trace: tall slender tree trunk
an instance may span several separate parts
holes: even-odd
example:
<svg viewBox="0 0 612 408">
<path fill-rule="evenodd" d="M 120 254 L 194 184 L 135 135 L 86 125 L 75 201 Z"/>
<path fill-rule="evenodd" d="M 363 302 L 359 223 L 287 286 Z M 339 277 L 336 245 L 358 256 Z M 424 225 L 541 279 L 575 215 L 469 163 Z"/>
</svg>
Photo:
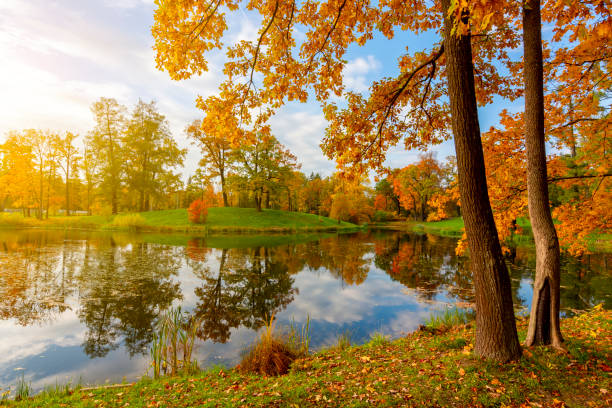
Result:
<svg viewBox="0 0 612 408">
<path fill-rule="evenodd" d="M 70 216 L 70 169 L 69 171 L 70 165 L 70 161 L 68 160 L 66 164 L 66 185 L 65 198 L 65 202 L 66 210 L 65 208 L 66 216 Z"/>
<path fill-rule="evenodd" d="M 44 178 L 42 165 L 41 164 L 40 171 L 40 184 L 39 205 L 38 214 L 37 214 L 39 219 L 43 219 L 44 195 Z"/>
<path fill-rule="evenodd" d="M 139 192 L 139 202 L 138 206 L 139 208 L 139 212 L 143 212 L 144 210 L 144 203 L 145 199 L 144 196 L 144 192 L 145 191 L 141 190 Z"/>
<path fill-rule="evenodd" d="M 536 344 L 551 344 L 555 347 L 562 348 L 563 339 L 561 334 L 559 320 L 560 298 L 560 256 L 559 243 L 550 210 L 547 177 L 544 119 L 543 70 L 541 30 L 540 0 L 526 0 L 523 6 L 523 32 L 525 67 L 524 71 L 525 93 L 525 135 L 527 155 L 527 180 L 529 213 L 536 247 L 536 270 L 529 326 L 525 344 L 529 346 Z"/>
<path fill-rule="evenodd" d="M 111 201 L 112 209 L 112 214 L 115 215 L 118 213 L 117 196 L 117 190 L 115 186 L 113 186 L 112 189 Z"/>
<path fill-rule="evenodd" d="M 256 208 L 258 212 L 261 212 L 262 210 L 262 199 L 263 193 L 261 188 L 257 188 L 255 191 L 255 198 Z"/>
<path fill-rule="evenodd" d="M 516 329 L 509 275 L 502 254 L 488 196 L 475 93 L 470 35 L 459 36 L 452 33 L 453 21 L 447 17 L 450 0 L 443 0 L 444 26 L 444 46 L 446 55 L 448 87 L 451 112 L 451 123 L 454 137 L 457 160 L 460 193 L 475 289 L 476 315 L 475 354 L 484 357 L 500 361 L 514 360 L 520 357 L 521 351 Z"/>
<path fill-rule="evenodd" d="M 87 209 L 87 215 L 92 215 L 91 208 L 91 189 L 92 191 L 91 184 L 91 183 L 88 179 L 87 186 L 87 197 L 86 201 Z"/>
</svg>

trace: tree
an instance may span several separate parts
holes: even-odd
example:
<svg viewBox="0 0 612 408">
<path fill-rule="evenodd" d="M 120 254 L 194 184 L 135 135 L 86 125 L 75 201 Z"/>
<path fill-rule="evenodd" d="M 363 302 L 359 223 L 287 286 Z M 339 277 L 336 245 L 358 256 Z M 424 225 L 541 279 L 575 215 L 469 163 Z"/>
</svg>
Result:
<svg viewBox="0 0 612 408">
<path fill-rule="evenodd" d="M 95 159 L 90 143 L 85 139 L 83 146 L 83 154 L 81 162 L 81 169 L 83 170 L 86 187 L 86 207 L 87 215 L 91 215 L 91 209 L 93 189 L 95 184 L 95 179 L 94 181 L 96 164 Z"/>
<path fill-rule="evenodd" d="M 122 179 L 124 168 L 124 153 L 122 139 L 125 120 L 124 117 L 125 107 L 119 104 L 115 99 L 103 97 L 93 104 L 91 108 L 96 124 L 93 130 L 88 136 L 88 145 L 96 152 L 98 159 L 96 162 L 96 174 L 100 181 L 100 187 L 106 199 L 110 201 L 112 214 L 118 214 L 118 193 L 122 183 Z"/>
<path fill-rule="evenodd" d="M 561 349 L 563 340 L 559 326 L 560 296 L 560 253 L 559 244 L 549 205 L 545 139 L 544 110 L 544 95 L 540 0 L 527 0 L 523 5 L 523 38 L 525 65 L 524 71 L 525 91 L 525 134 L 527 157 L 527 179 L 529 212 L 536 249 L 536 271 L 530 320 L 526 341 L 526 345 L 541 344 L 550 344 Z"/>
<path fill-rule="evenodd" d="M 329 214 L 331 218 L 337 219 L 339 225 L 343 221 L 348 221 L 350 216 L 350 205 L 347 195 L 341 192 L 335 193 L 332 198 L 332 202 L 330 214 Z"/>
<path fill-rule="evenodd" d="M 513 308 L 509 275 L 503 258 L 487 190 L 484 160 L 480 136 L 473 71 L 470 33 L 454 35 L 454 22 L 448 16 L 444 21 L 444 44 L 447 62 L 448 89 L 451 113 L 451 123 L 455 140 L 459 185 L 466 233 L 472 262 L 477 314 L 476 321 L 475 353 L 502 361 L 519 358 L 521 351 L 517 334 Z M 444 13 L 450 8 L 450 0 L 442 0 Z"/>
<path fill-rule="evenodd" d="M 63 172 L 65 181 L 65 215 L 70 216 L 71 201 L 70 200 L 71 172 L 76 173 L 79 158 L 78 153 L 78 149 L 73 145 L 73 141 L 76 139 L 77 135 L 67 131 L 64 138 L 56 136 L 53 141 L 57 152 L 58 164 Z"/>
<path fill-rule="evenodd" d="M 399 171 L 393 178 L 393 185 L 394 191 L 405 209 L 412 212 L 414 218 L 425 222 L 428 212 L 427 205 L 430 199 L 441 191 L 442 187 L 442 168 L 432 153 L 419 155 L 419 160 L 415 163 L 407 166 Z"/>
<path fill-rule="evenodd" d="M 232 154 L 234 161 L 240 164 L 236 169 L 236 174 L 242 186 L 253 192 L 254 200 L 257 211 L 261 211 L 263 203 L 268 209 L 271 192 L 279 188 L 279 182 L 285 173 L 291 171 L 297 167 L 296 159 L 274 136 L 258 135 L 254 144 L 247 144 L 236 148 L 232 150 Z M 266 196 L 266 202 L 264 203 L 264 193 Z"/>
<path fill-rule="evenodd" d="M 323 144 L 324 153 L 337 160 L 339 166 L 361 174 L 369 167 L 382 168 L 387 149 L 404 137 L 406 148 L 423 148 L 448 137 L 448 123 L 451 122 L 456 144 L 460 192 L 471 255 L 474 259 L 474 278 L 477 295 L 477 321 L 476 354 L 503 360 L 519 357 L 520 352 L 514 320 L 508 274 L 503 261 L 486 189 L 485 170 L 479 133 L 476 102 L 491 103 L 493 95 L 512 96 L 513 90 L 508 88 L 490 61 L 505 54 L 505 45 L 514 41 L 514 37 L 506 34 L 504 16 L 488 15 L 489 23 L 475 28 L 483 31 L 493 25 L 501 28 L 476 45 L 476 52 L 472 54 L 472 33 L 468 29 L 471 16 L 478 17 L 476 9 L 445 1 L 441 10 L 438 5 L 417 0 L 408 8 L 404 3 L 383 1 L 378 3 L 337 1 L 297 4 L 293 1 L 273 0 L 247 4 L 262 15 L 262 27 L 255 42 L 243 41 L 227 48 L 230 60 L 225 66 L 226 81 L 222 85 L 222 98 L 227 101 L 226 108 L 239 102 L 238 122 L 245 126 L 262 127 L 275 109 L 288 100 L 306 101 L 310 87 L 316 98 L 323 103 L 325 116 L 330 122 Z M 158 67 L 167 70 L 173 79 L 183 79 L 207 70 L 205 52 L 222 47 L 221 36 L 226 28 L 225 15 L 218 7 L 236 11 L 238 3 L 221 1 L 214 3 L 188 1 L 179 3 L 165 2 L 158 5 L 152 30 Z M 329 98 L 330 94 L 343 95 L 342 71 L 347 47 L 354 43 L 362 45 L 374 37 L 374 29 L 391 39 L 396 28 L 418 32 L 439 29 L 444 24 L 443 40 L 431 51 L 401 56 L 398 78 L 386 78 L 373 84 L 367 100 L 354 92 L 346 92 L 347 109 L 339 109 Z M 295 28 L 298 24 L 306 30 L 303 42 L 296 48 Z M 479 89 L 475 93 L 473 64 L 477 65 Z M 213 107 L 206 114 L 222 114 Z M 450 101 L 450 109 L 444 97 L 447 91 Z"/>
<path fill-rule="evenodd" d="M 200 148 L 202 153 L 202 157 L 199 164 L 203 170 L 210 178 L 219 177 L 223 198 L 223 204 L 225 207 L 229 206 L 228 201 L 226 185 L 226 177 L 231 165 L 230 144 L 228 140 L 224 135 L 215 133 L 223 129 L 220 125 L 210 123 L 210 118 L 206 117 L 204 121 L 194 120 L 186 129 L 187 134 Z M 205 133 L 203 128 L 211 129 Z"/>
<path fill-rule="evenodd" d="M 401 210 L 401 206 L 399 197 L 395 192 L 393 186 L 393 182 L 394 172 L 387 177 L 377 182 L 375 186 L 375 191 L 380 195 L 394 204 L 395 210 L 399 215 Z"/>
<path fill-rule="evenodd" d="M 36 167 L 38 174 L 38 205 L 37 218 L 42 219 L 44 215 L 44 187 L 45 177 L 51 174 L 49 170 L 51 167 L 50 161 L 51 145 L 51 136 L 44 132 L 33 129 L 29 129 L 25 131 L 27 143 L 31 144 L 34 160 L 34 166 Z"/>
<path fill-rule="evenodd" d="M 139 194 L 136 208 L 141 212 L 150 209 L 150 201 L 152 196 L 161 194 L 164 174 L 171 173 L 171 169 L 182 164 L 186 151 L 178 147 L 171 134 L 165 117 L 158 112 L 155 102 L 146 103 L 140 100 L 134 108 L 131 116 L 127 123 L 125 133 L 122 142 L 125 159 L 125 171 L 128 186 Z"/>
<path fill-rule="evenodd" d="M 1 145 L 2 161 L 2 171 L 0 175 L 0 187 L 4 195 L 12 201 L 12 205 L 22 208 L 25 215 L 30 215 L 30 208 L 35 208 L 37 201 L 37 178 L 35 164 L 35 158 L 32 145 L 29 136 L 31 132 L 26 131 L 22 132 L 12 131 L 8 133 L 5 143 Z"/>
</svg>

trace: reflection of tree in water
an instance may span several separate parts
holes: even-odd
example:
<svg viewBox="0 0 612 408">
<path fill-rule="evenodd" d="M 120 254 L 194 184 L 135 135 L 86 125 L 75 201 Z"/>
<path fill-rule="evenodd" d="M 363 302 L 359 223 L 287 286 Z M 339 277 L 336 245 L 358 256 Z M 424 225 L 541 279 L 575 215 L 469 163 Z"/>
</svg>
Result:
<svg viewBox="0 0 612 408">
<path fill-rule="evenodd" d="M 561 255 L 561 308 L 567 310 L 585 310 L 603 302 L 606 308 L 612 307 L 612 278 L 611 274 L 612 254 L 590 254 L 577 258 Z M 513 282 L 513 286 L 522 279 L 533 280 L 536 260 L 534 248 L 530 247 L 519 247 L 516 251 L 516 256 L 512 260 L 507 262 Z M 531 299 L 520 299 L 517 294 L 515 298 L 524 303 Z"/>
<path fill-rule="evenodd" d="M 22 232 L 17 234 L 13 231 L 3 231 L 0 237 L 0 319 L 14 318 L 21 325 L 29 325 L 35 322 L 49 321 L 69 308 L 65 299 L 74 292 L 74 280 L 76 265 L 80 262 L 80 258 L 72 245 L 64 238 L 65 232 L 56 231 L 45 234 L 29 232 Z"/>
<path fill-rule="evenodd" d="M 466 259 L 455 255 L 456 240 L 428 235 L 393 233 L 384 235 L 375 241 L 375 258 L 374 262 L 377 267 L 387 272 L 392 279 L 400 282 L 409 288 L 417 289 L 418 296 L 425 300 L 432 300 L 439 291 L 443 290 L 463 301 L 470 301 L 472 297 L 472 289 L 471 278 Z"/>
<path fill-rule="evenodd" d="M 227 342 L 230 336 L 230 330 L 240 325 L 257 330 L 273 314 L 277 313 L 293 300 L 293 296 L 297 291 L 293 286 L 294 280 L 291 276 L 287 264 L 286 251 L 281 248 L 264 248 L 258 247 L 245 249 L 222 249 L 219 258 L 219 267 L 217 271 L 211 271 L 208 263 L 198 262 L 190 262 L 195 274 L 202 279 L 202 285 L 196 289 L 195 293 L 199 300 L 194 310 L 195 317 L 204 319 L 199 335 L 203 339 L 209 339 L 219 342 Z"/>
<path fill-rule="evenodd" d="M 130 355 L 144 352 L 147 345 L 152 339 L 153 324 L 160 311 L 169 307 L 172 301 L 181 297 L 180 285 L 171 279 L 178 271 L 180 263 L 176 248 L 159 246 L 146 243 L 131 244 L 124 247 L 118 247 L 112 237 L 106 246 L 92 250 L 88 244 L 85 250 L 85 258 L 79 279 L 82 301 L 78 316 L 88 329 L 84 345 L 85 352 L 92 357 L 101 357 L 119 346 L 119 338 L 123 340 Z"/>
</svg>

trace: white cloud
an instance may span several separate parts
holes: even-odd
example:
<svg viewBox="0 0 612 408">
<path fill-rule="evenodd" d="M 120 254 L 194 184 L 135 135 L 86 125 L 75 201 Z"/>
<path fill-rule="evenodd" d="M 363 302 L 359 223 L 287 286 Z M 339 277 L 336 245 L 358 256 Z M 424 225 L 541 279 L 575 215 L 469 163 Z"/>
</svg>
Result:
<svg viewBox="0 0 612 408">
<path fill-rule="evenodd" d="M 301 105 L 302 111 L 292 112 L 292 106 L 282 109 L 276 116 L 271 119 L 271 126 L 273 133 L 292 153 L 298 157 L 298 161 L 303 164 L 301 171 L 307 174 L 313 172 L 328 175 L 332 173 L 336 165 L 324 156 L 319 146 L 324 135 L 327 123 L 323 116 L 322 112 L 307 112 L 307 106 Z"/>
<path fill-rule="evenodd" d="M 344 68 L 343 73 L 344 83 L 348 89 L 358 92 L 366 92 L 369 88 L 371 81 L 368 80 L 368 75 L 380 71 L 382 66 L 379 60 L 371 54 L 365 57 L 359 57 L 348 62 Z"/>
</svg>

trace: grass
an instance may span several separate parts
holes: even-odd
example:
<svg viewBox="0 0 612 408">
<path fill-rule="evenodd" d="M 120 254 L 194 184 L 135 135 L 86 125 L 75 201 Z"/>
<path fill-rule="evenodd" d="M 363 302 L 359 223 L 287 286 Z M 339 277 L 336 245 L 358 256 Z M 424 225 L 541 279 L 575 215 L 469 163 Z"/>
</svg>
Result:
<svg viewBox="0 0 612 408">
<path fill-rule="evenodd" d="M 153 377 L 158 378 L 162 375 L 192 374 L 198 371 L 197 361 L 192 359 L 197 332 L 201 326 L 202 320 L 193 320 L 184 315 L 180 307 L 174 308 L 167 311 L 161 316 L 158 322 L 156 331 L 153 335 L 153 340 L 150 347 L 151 366 L 153 370 Z"/>
<path fill-rule="evenodd" d="M 100 389 L 76 391 L 69 395 L 42 395 L 20 402 L 4 402 L 11 407 L 122 407 L 190 407 L 194 406 L 227 407 L 241 406 L 332 407 L 406 406 L 414 407 L 608 407 L 612 402 L 612 383 L 610 363 L 612 356 L 612 312 L 597 307 L 592 311 L 563 321 L 562 326 L 566 339 L 567 353 L 560 353 L 543 346 L 526 349 L 519 361 L 503 364 L 483 360 L 472 355 L 474 328 L 472 324 L 455 326 L 436 334 L 421 330 L 391 342 L 371 342 L 365 345 L 327 350 L 295 361 L 286 375 L 277 377 L 241 373 L 237 370 L 216 368 L 191 376 L 163 378 L 157 380 L 145 379 L 121 389 Z M 525 335 L 527 320 L 518 320 L 518 326 L 521 338 Z"/>
<path fill-rule="evenodd" d="M 446 309 L 441 313 L 436 313 L 430 316 L 426 321 L 424 326 L 430 329 L 435 330 L 444 330 L 454 326 L 465 324 L 470 321 L 470 316 L 468 312 L 462 309 L 456 308 L 452 308 L 450 309 Z"/>
<path fill-rule="evenodd" d="M 462 217 L 456 217 L 445 220 L 432 222 L 416 222 L 412 224 L 412 230 L 416 232 L 424 232 L 433 233 L 437 235 L 455 237 L 460 237 L 463 233 L 464 223 Z"/>
<path fill-rule="evenodd" d="M 0 212 L 0 227 L 13 228 L 31 227 L 42 228 L 68 228 L 153 231 L 178 232 L 224 233 L 228 232 L 255 233 L 267 232 L 326 231 L 348 230 L 357 229 L 356 225 L 344 221 L 339 224 L 336 220 L 311 214 L 278 210 L 265 210 L 258 212 L 253 208 L 216 207 L 209 209 L 207 224 L 194 224 L 189 221 L 186 209 L 177 209 L 145 212 L 136 214 L 121 214 L 113 216 L 57 216 L 42 220 L 31 217 L 25 217 L 17 213 L 6 214 Z"/>
<path fill-rule="evenodd" d="M 137 231 L 142 229 L 146 227 L 147 223 L 144 217 L 139 214 L 126 214 L 124 215 L 119 215 L 115 216 L 109 224 L 109 228 L 126 229 L 132 231 Z"/>
<path fill-rule="evenodd" d="M 276 330 L 276 324 L 273 314 L 265 325 L 257 341 L 246 352 L 237 368 L 240 373 L 253 373 L 265 376 L 275 376 L 282 375 L 287 373 L 291 365 L 297 358 L 308 356 L 309 334 L 309 320 L 302 329 L 298 329 L 293 321 L 289 334 Z"/>
<path fill-rule="evenodd" d="M 462 217 L 456 217 L 445 220 L 432 222 L 409 221 L 405 222 L 393 222 L 373 224 L 376 228 L 400 230 L 409 230 L 419 233 L 429 233 L 437 235 L 460 238 L 463 234 L 464 223 Z M 608 253 L 612 252 L 612 233 L 600 233 L 598 234 L 592 234 L 587 239 L 587 247 L 589 251 L 598 252 L 604 252 Z M 521 217 L 517 219 L 517 225 L 521 230 L 519 234 L 512 235 L 512 243 L 515 245 L 533 245 L 533 235 L 531 225 L 529 219 L 525 217 Z"/>
</svg>

